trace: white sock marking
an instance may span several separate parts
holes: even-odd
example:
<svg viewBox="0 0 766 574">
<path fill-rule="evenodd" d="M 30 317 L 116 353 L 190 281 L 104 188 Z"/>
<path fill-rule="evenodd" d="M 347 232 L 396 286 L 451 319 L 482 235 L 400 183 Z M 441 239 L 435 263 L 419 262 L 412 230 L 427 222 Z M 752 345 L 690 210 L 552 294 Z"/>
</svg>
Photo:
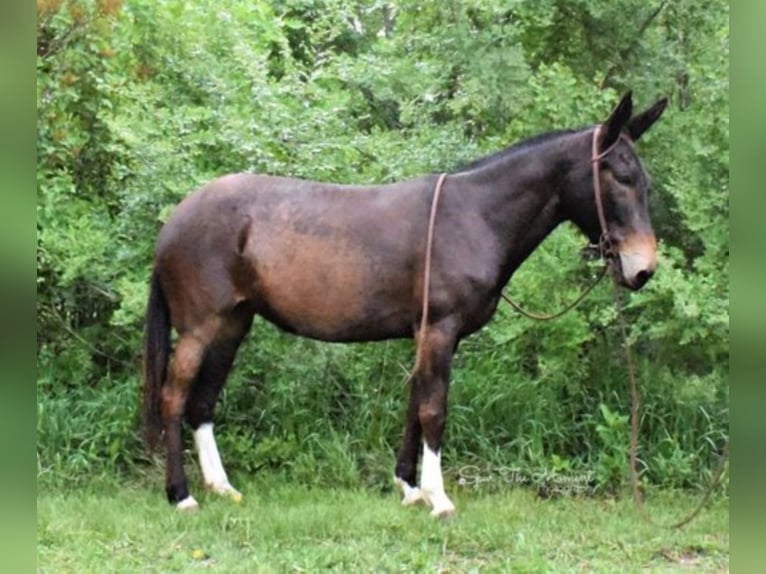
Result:
<svg viewBox="0 0 766 574">
<path fill-rule="evenodd" d="M 213 432 L 213 423 L 202 423 L 194 433 L 195 444 L 197 448 L 200 465 L 206 486 L 216 493 L 223 494 L 230 494 L 235 501 L 241 500 L 241 494 L 234 489 L 229 482 L 218 451 Z"/>
<path fill-rule="evenodd" d="M 421 490 L 419 487 L 410 485 L 404 480 L 396 476 L 393 479 L 396 485 L 401 491 L 403 495 L 402 504 L 406 506 L 411 505 L 419 501 L 425 501 Z"/>
<path fill-rule="evenodd" d="M 444 490 L 443 480 L 441 468 L 441 462 L 440 451 L 435 452 L 429 448 L 424 440 L 421 474 L 421 484 L 420 488 L 424 497 L 428 503 L 433 509 L 431 513 L 434 516 L 445 516 L 453 513 L 455 508 L 453 504 L 447 496 Z"/>
</svg>

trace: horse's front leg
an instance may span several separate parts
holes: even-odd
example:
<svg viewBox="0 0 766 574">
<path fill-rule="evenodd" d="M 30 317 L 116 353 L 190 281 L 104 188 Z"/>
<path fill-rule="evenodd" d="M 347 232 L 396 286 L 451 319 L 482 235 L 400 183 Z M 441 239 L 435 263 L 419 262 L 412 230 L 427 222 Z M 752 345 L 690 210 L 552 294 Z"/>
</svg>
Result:
<svg viewBox="0 0 766 574">
<path fill-rule="evenodd" d="M 409 404 L 406 418 L 404 436 L 398 453 L 394 479 L 395 483 L 403 494 L 402 505 L 411 505 L 423 499 L 421 491 L 417 486 L 417 465 L 419 452 L 421 448 L 422 430 L 418 414 L 419 402 L 419 386 L 417 380 L 417 374 L 413 373 L 410 382 L 410 391 Z"/>
<path fill-rule="evenodd" d="M 411 382 L 412 386 L 405 434 L 397 463 L 396 477 L 397 483 L 403 491 L 405 505 L 421 499 L 432 507 L 431 515 L 439 517 L 451 515 L 456 509 L 444 490 L 441 466 L 441 443 L 446 424 L 448 390 L 451 362 L 456 340 L 451 322 L 443 321 L 429 327 L 419 342 L 418 361 Z M 423 454 L 420 484 L 419 488 L 413 487 L 419 444 L 421 437 Z"/>
</svg>

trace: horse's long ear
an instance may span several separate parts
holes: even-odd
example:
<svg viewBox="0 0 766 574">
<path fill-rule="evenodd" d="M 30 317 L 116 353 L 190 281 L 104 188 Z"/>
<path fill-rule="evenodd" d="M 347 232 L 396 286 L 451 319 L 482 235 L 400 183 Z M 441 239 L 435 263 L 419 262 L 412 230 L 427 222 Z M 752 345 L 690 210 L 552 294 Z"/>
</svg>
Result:
<svg viewBox="0 0 766 574">
<path fill-rule="evenodd" d="M 598 144 L 599 151 L 604 151 L 614 144 L 618 139 L 622 130 L 629 123 L 632 113 L 632 92 L 628 91 L 622 98 L 607 120 L 604 122 Z"/>
<path fill-rule="evenodd" d="M 650 108 L 632 118 L 627 125 L 627 129 L 632 140 L 637 141 L 645 131 L 647 131 L 660 117 L 664 111 L 668 103 L 668 99 L 664 97 L 655 102 Z"/>
</svg>

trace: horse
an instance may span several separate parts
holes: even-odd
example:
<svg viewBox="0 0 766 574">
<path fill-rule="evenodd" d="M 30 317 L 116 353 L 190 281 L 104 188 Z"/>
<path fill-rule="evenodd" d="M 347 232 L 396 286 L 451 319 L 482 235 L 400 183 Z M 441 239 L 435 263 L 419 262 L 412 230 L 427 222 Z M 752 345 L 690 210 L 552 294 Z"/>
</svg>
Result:
<svg viewBox="0 0 766 574">
<path fill-rule="evenodd" d="M 528 139 L 446 175 L 430 174 L 396 183 L 376 185 L 346 185 L 250 173 L 229 174 L 215 179 L 187 196 L 176 206 L 158 234 L 145 323 L 143 413 L 146 441 L 151 448 L 163 437 L 166 454 L 166 496 L 181 511 L 199 507 L 189 490 L 182 460 L 182 428 L 184 421 L 191 427 L 205 485 L 214 492 L 241 501 L 241 494 L 230 484 L 213 435 L 214 408 L 241 343 L 257 315 L 289 333 L 322 341 L 346 343 L 412 338 L 418 351 L 409 383 L 409 403 L 393 476 L 406 505 L 423 500 L 437 518 L 456 511 L 444 488 L 440 452 L 446 424 L 451 362 L 461 340 L 482 328 L 493 316 L 504 288 L 517 268 L 561 222 L 572 221 L 593 244 L 609 245 L 601 254 L 610 261 L 615 282 L 636 291 L 652 277 L 657 263 L 657 244 L 647 205 L 651 181 L 633 144 L 660 118 L 668 102 L 664 97 L 634 116 L 631 91 L 625 94 L 602 124 L 554 131 Z M 420 484 L 416 482 L 417 461 L 422 452 Z"/>
</svg>

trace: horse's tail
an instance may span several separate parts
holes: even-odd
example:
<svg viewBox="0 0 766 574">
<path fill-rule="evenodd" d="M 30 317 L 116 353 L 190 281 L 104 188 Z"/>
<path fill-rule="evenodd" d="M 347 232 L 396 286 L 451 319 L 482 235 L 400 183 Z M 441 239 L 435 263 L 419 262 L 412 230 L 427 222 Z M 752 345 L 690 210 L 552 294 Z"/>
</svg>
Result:
<svg viewBox="0 0 766 574">
<path fill-rule="evenodd" d="M 170 319 L 168 306 L 156 268 L 152 274 L 150 290 L 146 313 L 144 361 L 143 416 L 144 440 L 149 450 L 153 451 L 157 444 L 162 430 L 161 405 L 161 390 L 166 374 L 171 347 L 170 338 Z"/>
</svg>

